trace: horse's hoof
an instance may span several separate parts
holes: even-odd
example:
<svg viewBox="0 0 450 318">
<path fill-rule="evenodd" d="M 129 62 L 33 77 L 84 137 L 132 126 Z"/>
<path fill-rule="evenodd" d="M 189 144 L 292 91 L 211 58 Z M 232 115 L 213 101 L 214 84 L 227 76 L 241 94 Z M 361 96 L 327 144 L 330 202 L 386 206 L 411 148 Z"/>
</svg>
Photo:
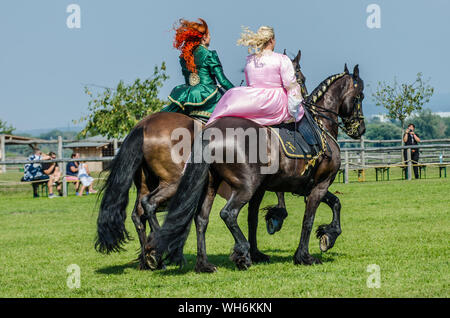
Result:
<svg viewBox="0 0 450 318">
<path fill-rule="evenodd" d="M 270 261 L 270 257 L 267 255 L 259 251 L 249 253 L 251 254 L 251 259 L 252 263 L 269 263 Z"/>
<path fill-rule="evenodd" d="M 266 223 L 267 227 L 267 231 L 269 235 L 273 235 L 276 231 L 277 224 L 276 223 L 275 225 L 276 221 L 272 219 L 268 219 Z"/>
<path fill-rule="evenodd" d="M 140 253 L 137 259 L 139 262 L 138 269 L 141 270 L 148 270 L 150 269 L 147 264 L 146 260 L 145 255 L 144 253 Z"/>
<path fill-rule="evenodd" d="M 156 255 L 156 251 L 152 251 L 152 252 L 146 254 L 146 262 L 148 266 L 151 270 L 154 270 L 161 269 L 160 263 Z"/>
<path fill-rule="evenodd" d="M 248 270 L 248 268 L 252 265 L 248 263 L 245 259 L 241 259 L 236 262 L 236 265 L 238 269 L 244 271 L 244 270 Z"/>
<path fill-rule="evenodd" d="M 239 270 L 247 270 L 252 264 L 252 262 L 250 256 L 248 252 L 246 254 L 238 253 L 235 251 L 234 251 L 230 258 L 236 265 L 237 266 Z"/>
<path fill-rule="evenodd" d="M 208 263 L 204 263 L 200 264 L 197 264 L 195 268 L 195 271 L 198 273 L 213 273 L 218 271 L 217 267 L 215 265 Z"/>
<path fill-rule="evenodd" d="M 142 261 L 140 261 L 139 264 L 138 269 L 141 270 L 149 270 L 150 268 L 146 262 Z"/>
<path fill-rule="evenodd" d="M 329 238 L 327 234 L 323 234 L 325 235 L 322 235 L 319 241 L 319 247 L 322 252 L 326 252 L 329 248 L 330 244 L 330 242 Z"/>
<path fill-rule="evenodd" d="M 318 264 L 322 264 L 321 260 L 317 258 L 312 256 L 309 254 L 304 254 L 306 255 L 295 256 L 294 259 L 294 264 L 297 265 L 309 265 Z"/>
</svg>

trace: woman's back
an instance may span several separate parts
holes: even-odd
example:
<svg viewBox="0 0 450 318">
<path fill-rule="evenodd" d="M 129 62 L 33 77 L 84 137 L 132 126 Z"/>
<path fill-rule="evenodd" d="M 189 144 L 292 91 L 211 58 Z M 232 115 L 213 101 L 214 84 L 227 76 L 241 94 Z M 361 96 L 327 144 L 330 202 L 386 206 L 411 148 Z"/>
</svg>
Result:
<svg viewBox="0 0 450 318">
<path fill-rule="evenodd" d="M 282 59 L 283 55 L 278 53 L 272 52 L 266 52 L 259 56 L 255 54 L 251 55 L 247 57 L 247 62 L 244 70 L 246 78 L 247 86 L 252 87 L 272 88 L 277 87 L 282 87 L 281 71 Z"/>
<path fill-rule="evenodd" d="M 248 87 L 236 87 L 228 90 L 219 102 L 216 107 L 208 122 L 208 124 L 219 118 L 229 116 L 247 118 L 261 125 L 274 125 L 294 119 L 288 110 L 288 94 L 295 94 L 301 97 L 300 88 L 297 82 L 291 60 L 285 55 L 266 50 L 259 54 L 254 54 L 247 57 L 247 62 L 244 70 Z M 303 115 L 303 109 L 298 108 L 299 100 L 295 107 L 299 110 L 297 114 L 297 122 Z"/>
</svg>

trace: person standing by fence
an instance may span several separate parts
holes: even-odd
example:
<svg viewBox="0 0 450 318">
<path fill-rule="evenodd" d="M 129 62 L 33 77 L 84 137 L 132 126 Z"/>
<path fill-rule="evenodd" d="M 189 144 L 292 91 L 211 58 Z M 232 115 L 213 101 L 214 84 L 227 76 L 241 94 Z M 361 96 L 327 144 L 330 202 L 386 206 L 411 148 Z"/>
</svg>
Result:
<svg viewBox="0 0 450 318">
<path fill-rule="evenodd" d="M 417 145 L 420 141 L 420 139 L 418 135 L 414 132 L 415 128 L 414 124 L 410 123 L 407 128 L 403 137 L 403 141 L 404 141 L 406 146 L 413 145 Z M 412 161 L 415 178 L 418 179 L 419 177 L 419 167 L 417 166 L 419 159 L 419 149 L 415 148 L 416 149 L 411 149 L 411 161 Z M 407 159 L 407 149 L 405 149 L 404 152 L 404 156 L 405 162 Z"/>
</svg>

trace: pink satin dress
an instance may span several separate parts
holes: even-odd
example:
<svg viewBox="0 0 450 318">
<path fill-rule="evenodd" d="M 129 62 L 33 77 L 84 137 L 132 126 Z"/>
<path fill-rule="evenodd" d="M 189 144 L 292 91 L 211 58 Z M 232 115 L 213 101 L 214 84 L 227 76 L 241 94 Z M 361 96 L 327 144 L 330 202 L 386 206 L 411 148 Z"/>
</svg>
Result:
<svg viewBox="0 0 450 318">
<path fill-rule="evenodd" d="M 285 55 L 269 51 L 265 51 L 259 56 L 254 54 L 247 57 L 247 62 L 244 70 L 247 84 L 247 87 L 237 87 L 229 89 L 220 100 L 216 106 L 208 122 L 208 124 L 222 117 L 230 116 L 246 118 L 264 126 L 273 125 L 289 121 L 294 119 L 288 108 L 288 96 L 292 96 L 301 100 L 301 90 L 299 85 L 296 80 L 295 73 L 291 60 Z M 297 103 L 295 112 L 297 116 L 296 121 L 300 120 L 304 113 L 303 107 Z"/>
</svg>

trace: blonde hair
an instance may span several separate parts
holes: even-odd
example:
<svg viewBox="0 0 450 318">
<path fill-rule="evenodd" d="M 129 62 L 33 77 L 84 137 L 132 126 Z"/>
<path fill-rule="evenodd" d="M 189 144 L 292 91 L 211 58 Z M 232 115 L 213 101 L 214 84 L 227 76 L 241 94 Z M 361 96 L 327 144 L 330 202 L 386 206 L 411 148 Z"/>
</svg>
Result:
<svg viewBox="0 0 450 318">
<path fill-rule="evenodd" d="M 260 54 L 268 42 L 275 37 L 274 30 L 272 27 L 266 26 L 261 26 L 256 33 L 252 31 L 247 27 L 242 27 L 243 31 L 240 37 L 237 42 L 237 45 L 247 46 L 249 54 L 254 53 L 258 55 Z"/>
</svg>

